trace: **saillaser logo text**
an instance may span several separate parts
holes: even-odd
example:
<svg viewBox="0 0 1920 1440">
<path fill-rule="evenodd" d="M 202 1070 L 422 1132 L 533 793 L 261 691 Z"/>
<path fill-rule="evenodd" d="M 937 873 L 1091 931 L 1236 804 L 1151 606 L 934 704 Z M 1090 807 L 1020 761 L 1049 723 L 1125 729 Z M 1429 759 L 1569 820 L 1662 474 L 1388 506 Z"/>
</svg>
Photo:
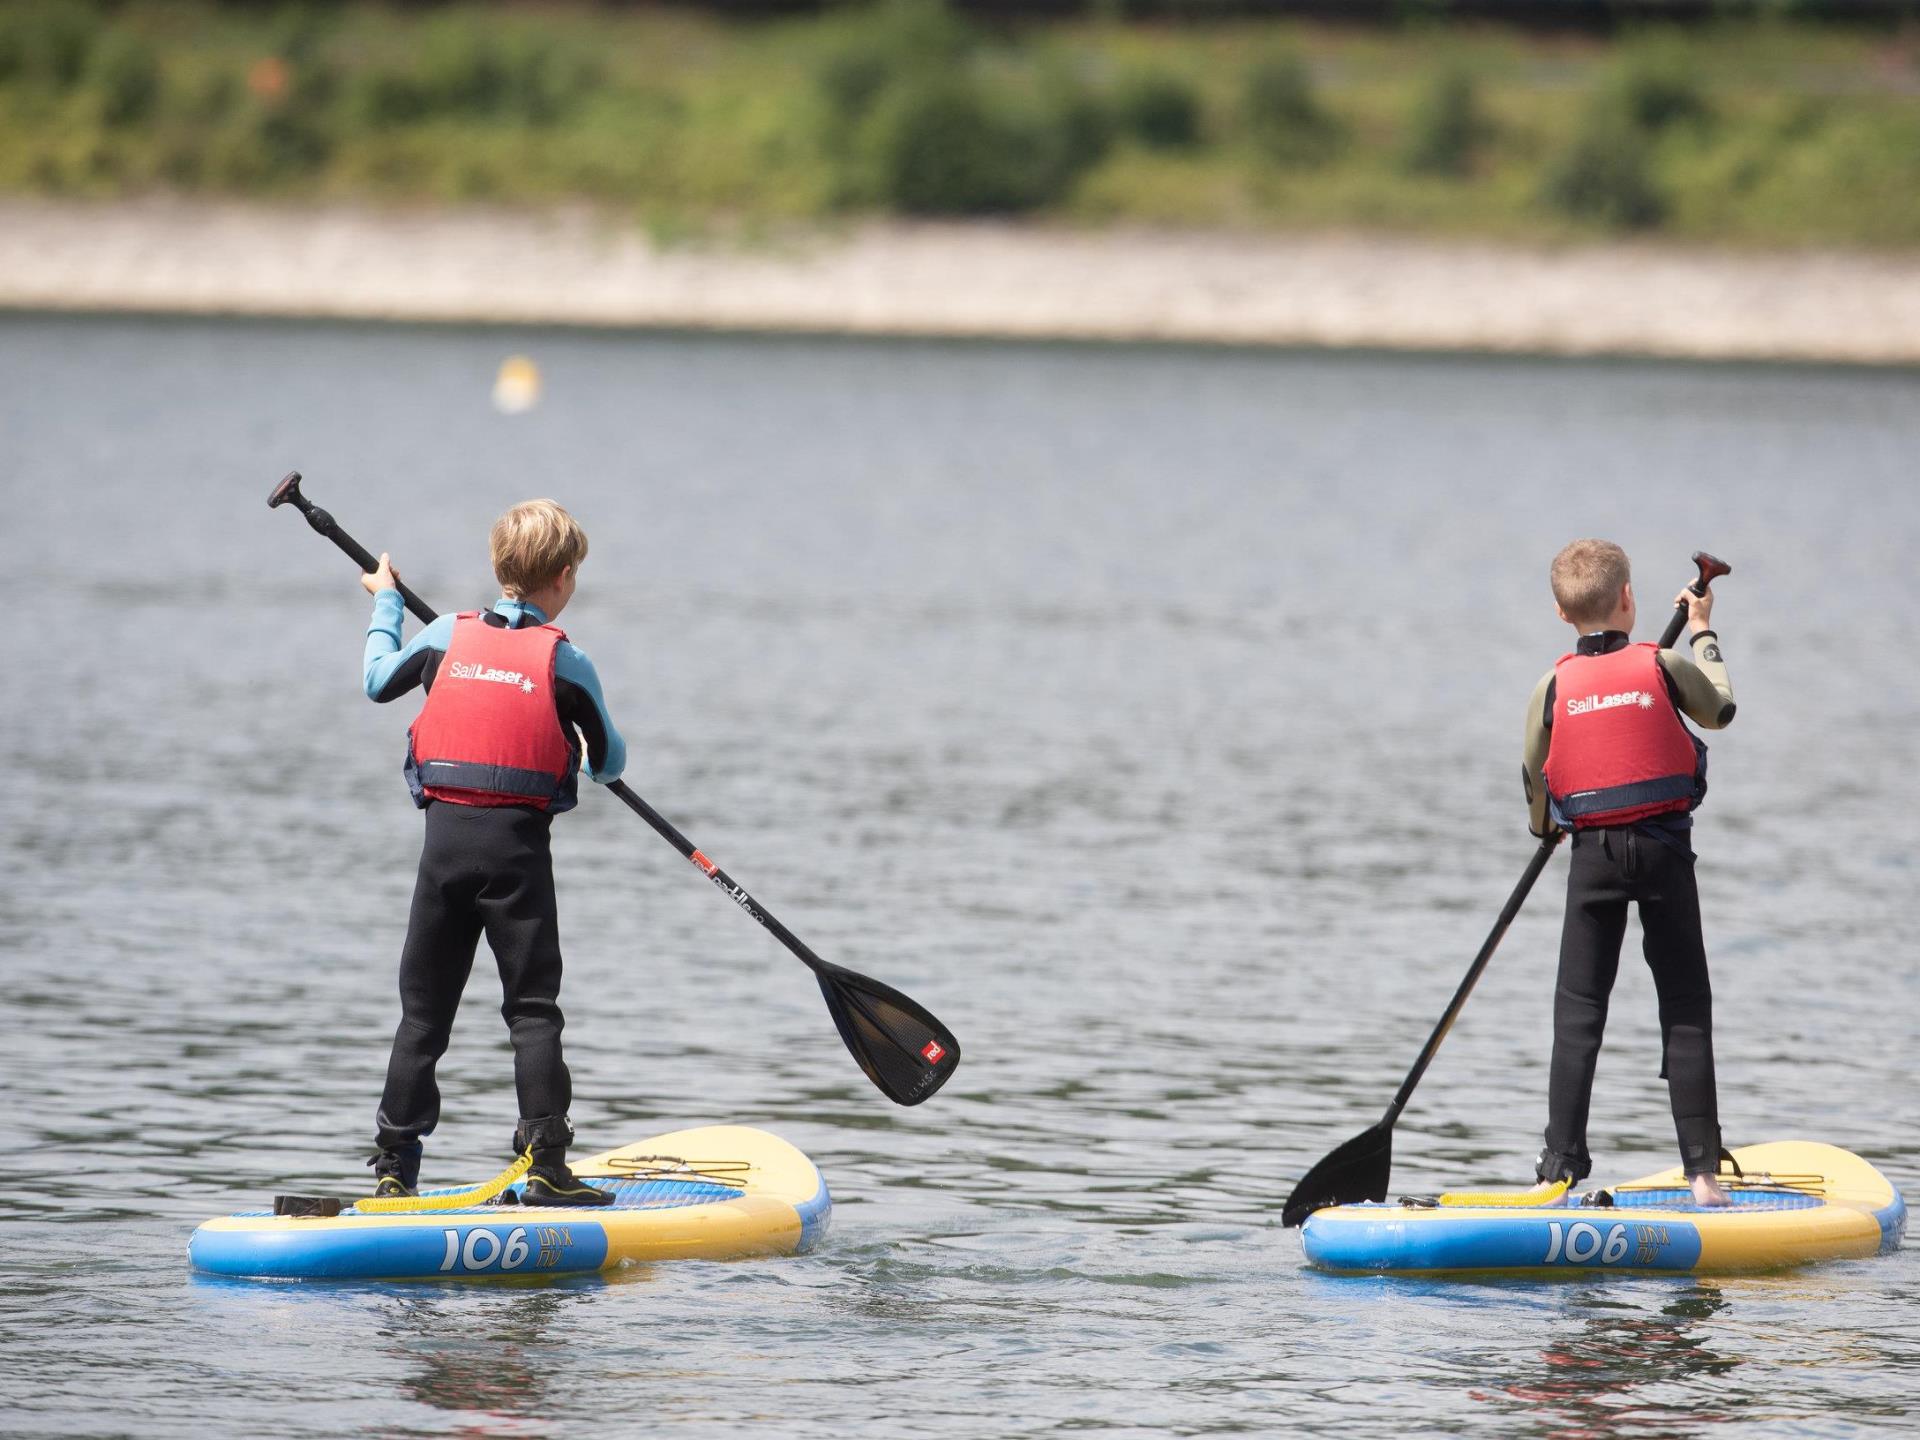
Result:
<svg viewBox="0 0 1920 1440">
<path fill-rule="evenodd" d="M 487 681 L 515 685 L 525 694 L 533 694 L 536 689 L 535 681 L 520 672 L 503 670 L 474 663 L 454 661 L 449 668 L 452 678 Z"/>
<path fill-rule="evenodd" d="M 1566 714 L 1571 717 L 1631 705 L 1643 710 L 1650 709 L 1654 706 L 1654 696 L 1638 689 L 1603 696 L 1599 695 L 1576 699 L 1569 699 L 1566 703 Z"/>
</svg>

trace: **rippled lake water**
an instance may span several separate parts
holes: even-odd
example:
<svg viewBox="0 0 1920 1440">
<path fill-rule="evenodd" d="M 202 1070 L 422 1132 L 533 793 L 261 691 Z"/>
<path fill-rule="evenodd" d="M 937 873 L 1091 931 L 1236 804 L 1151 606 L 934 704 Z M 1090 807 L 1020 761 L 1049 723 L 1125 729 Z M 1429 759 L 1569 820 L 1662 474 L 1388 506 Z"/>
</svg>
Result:
<svg viewBox="0 0 1920 1440">
<path fill-rule="evenodd" d="M 1516 775 L 1523 700 L 1563 644 L 1543 577 L 1559 543 L 1596 532 L 1628 546 L 1651 618 L 1705 546 L 1734 561 L 1716 615 L 1742 709 L 1715 749 L 1699 841 L 1728 1141 L 1819 1137 L 1865 1154 L 1912 1194 L 1919 1183 L 1916 932 L 1920 374 L 1859 371 L 0 318 L 0 527 L 14 615 L 4 640 L 1 1114 L 0 1430 L 29 1435 L 397 1435 L 1229 1433 L 1670 1435 L 1903 1431 L 1920 1385 L 1917 1252 L 1762 1278 L 1469 1283 L 1337 1279 L 1307 1271 L 1277 1203 L 1309 1164 L 1384 1107 L 1529 855 Z M 406 714 L 358 694 L 364 602 L 347 561 L 263 498 L 286 468 L 441 609 L 489 599 L 484 527 L 507 502 L 551 492 L 575 510 L 594 545 L 566 627 L 597 660 L 634 756 L 628 779 L 818 949 L 924 1000 L 964 1039 L 963 1070 L 932 1104 L 900 1111 L 867 1086 L 840 1047 L 808 975 L 619 806 L 592 794 L 556 828 L 577 1123 L 592 1146 L 733 1118 L 779 1130 L 819 1160 L 838 1204 L 824 1247 L 798 1260 L 663 1266 L 548 1288 L 213 1283 L 185 1267 L 192 1225 L 279 1191 L 356 1185 L 383 1065 L 419 824 L 398 774 Z M 1534 895 L 1397 1130 L 1395 1187 L 1522 1183 L 1542 1126 L 1562 857 Z M 1671 1163 L 1651 981 L 1624 965 L 1595 1103 L 1596 1178 L 1625 1178 Z M 427 1178 L 492 1175 L 515 1119 L 507 1050 L 483 958 L 443 1073 L 449 1101 Z M 488 408 L 495 366 L 518 349 L 543 366 L 545 403 L 514 419 Z"/>
</svg>

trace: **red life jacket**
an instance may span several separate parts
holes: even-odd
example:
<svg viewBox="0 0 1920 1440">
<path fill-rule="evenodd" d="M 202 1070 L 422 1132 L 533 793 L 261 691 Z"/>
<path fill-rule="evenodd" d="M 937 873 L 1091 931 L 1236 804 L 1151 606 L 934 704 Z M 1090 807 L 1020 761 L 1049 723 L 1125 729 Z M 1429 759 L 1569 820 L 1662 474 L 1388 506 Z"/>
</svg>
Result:
<svg viewBox="0 0 1920 1440">
<path fill-rule="evenodd" d="M 1602 654 L 1569 654 L 1557 661 L 1550 744 L 1544 772 L 1554 820 L 1563 827 L 1577 829 L 1626 825 L 1655 815 L 1691 811 L 1705 794 L 1705 746 L 1685 727 L 1667 689 L 1654 644 L 1641 642 Z"/>
<path fill-rule="evenodd" d="M 561 723 L 556 703 L 555 651 L 566 634 L 552 624 L 511 628 L 486 624 L 475 611 L 459 614 L 424 707 L 410 729 L 407 774 L 418 804 L 434 800 L 481 807 L 528 805 L 544 811 L 569 797 L 579 753 Z"/>
</svg>

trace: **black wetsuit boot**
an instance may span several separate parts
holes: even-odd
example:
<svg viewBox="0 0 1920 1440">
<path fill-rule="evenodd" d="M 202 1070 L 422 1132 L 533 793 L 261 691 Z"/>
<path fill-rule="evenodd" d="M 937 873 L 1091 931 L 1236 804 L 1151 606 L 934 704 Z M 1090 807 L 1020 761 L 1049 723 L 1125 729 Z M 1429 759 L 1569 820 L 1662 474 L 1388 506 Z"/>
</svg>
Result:
<svg viewBox="0 0 1920 1440">
<path fill-rule="evenodd" d="M 373 1168 L 375 1180 L 374 1198 L 393 1198 L 416 1195 L 423 1150 L 420 1141 L 396 1145 L 383 1145 L 368 1159 L 367 1164 Z"/>
<path fill-rule="evenodd" d="M 539 1206 L 591 1207 L 612 1204 L 614 1195 L 575 1178 L 566 1163 L 566 1151 L 575 1134 L 565 1116 L 546 1116 L 520 1121 L 513 1142 L 518 1153 L 531 1147 L 533 1164 L 521 1192 L 522 1204 Z"/>
</svg>

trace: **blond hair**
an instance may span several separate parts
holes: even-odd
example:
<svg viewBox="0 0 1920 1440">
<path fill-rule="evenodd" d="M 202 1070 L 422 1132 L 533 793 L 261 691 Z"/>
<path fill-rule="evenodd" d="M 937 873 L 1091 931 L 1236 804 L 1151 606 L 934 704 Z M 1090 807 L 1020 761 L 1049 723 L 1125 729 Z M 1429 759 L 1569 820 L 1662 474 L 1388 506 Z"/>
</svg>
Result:
<svg viewBox="0 0 1920 1440">
<path fill-rule="evenodd" d="M 537 593 L 555 582 L 567 566 L 577 567 L 589 552 L 585 531 L 563 507 L 551 499 L 533 499 L 513 506 L 496 521 L 490 533 L 490 554 L 496 578 L 506 594 L 517 598 Z"/>
<path fill-rule="evenodd" d="M 1613 614 L 1624 586 L 1631 582 L 1630 561 L 1619 545 L 1599 539 L 1580 539 L 1567 544 L 1555 557 L 1550 568 L 1550 582 L 1555 599 L 1568 622 L 1585 626 L 1601 624 Z"/>
</svg>

